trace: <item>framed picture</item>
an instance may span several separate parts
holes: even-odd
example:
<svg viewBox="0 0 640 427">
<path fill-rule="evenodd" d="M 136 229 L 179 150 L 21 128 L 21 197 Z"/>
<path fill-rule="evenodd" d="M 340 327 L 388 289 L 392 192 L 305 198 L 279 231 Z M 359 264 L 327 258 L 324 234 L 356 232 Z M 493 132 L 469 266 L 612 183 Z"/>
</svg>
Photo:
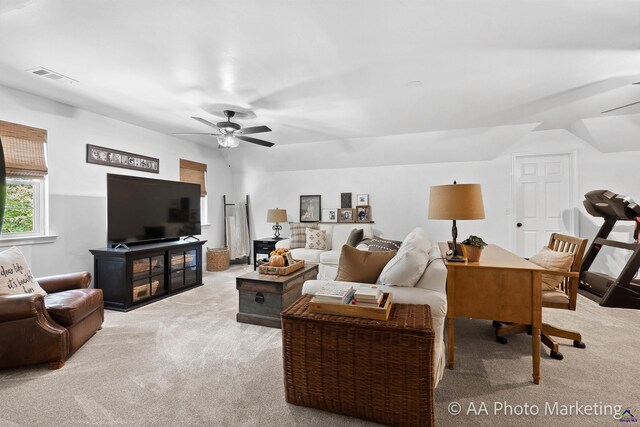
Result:
<svg viewBox="0 0 640 427">
<path fill-rule="evenodd" d="M 354 209 L 350 208 L 342 208 L 338 209 L 338 222 L 345 223 L 349 223 L 354 222 L 353 213 L 354 215 Z"/>
<path fill-rule="evenodd" d="M 341 193 L 341 208 L 351 208 L 352 206 L 352 193 Z"/>
<path fill-rule="evenodd" d="M 129 169 L 137 170 L 154 173 L 159 173 L 159 159 L 117 150 L 88 144 L 86 146 L 86 162 L 90 163 Z"/>
<path fill-rule="evenodd" d="M 365 223 L 371 222 L 370 211 L 370 207 L 368 206 L 357 206 L 356 209 L 356 222 L 367 222 Z"/>
<path fill-rule="evenodd" d="M 295 261 L 290 251 L 284 253 L 284 257 L 286 262 L 286 265 L 289 266 L 295 263 Z"/>
<path fill-rule="evenodd" d="M 338 216 L 338 209 L 336 208 L 324 208 L 326 209 L 322 209 L 322 221 L 325 222 L 337 222 Z"/>
<path fill-rule="evenodd" d="M 356 199 L 357 201 L 357 207 L 360 206 L 368 206 L 369 204 L 369 195 L 367 194 L 358 194 Z"/>
<path fill-rule="evenodd" d="M 300 222 L 320 222 L 321 204 L 321 195 L 301 195 L 300 198 Z"/>
</svg>

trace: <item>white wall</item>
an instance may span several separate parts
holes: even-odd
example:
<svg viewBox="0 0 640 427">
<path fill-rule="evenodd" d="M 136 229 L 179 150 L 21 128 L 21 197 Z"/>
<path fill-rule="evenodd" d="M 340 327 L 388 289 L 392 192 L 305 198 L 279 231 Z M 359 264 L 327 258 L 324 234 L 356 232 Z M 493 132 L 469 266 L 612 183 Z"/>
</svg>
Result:
<svg viewBox="0 0 640 427">
<path fill-rule="evenodd" d="M 454 179 L 461 183 L 481 183 L 486 213 L 486 220 L 458 222 L 459 238 L 465 238 L 470 234 L 480 235 L 487 241 L 513 250 L 513 233 L 516 221 L 512 214 L 511 197 L 512 153 L 544 154 L 551 153 L 575 153 L 577 168 L 577 183 L 574 204 L 578 212 L 578 231 L 581 236 L 592 239 L 602 222 L 590 216 L 582 206 L 583 194 L 594 189 L 609 189 L 640 201 L 640 151 L 629 151 L 622 153 L 602 153 L 572 134 L 564 130 L 530 132 L 492 160 L 465 162 L 435 163 L 407 165 L 305 170 L 274 172 L 252 172 L 234 173 L 235 194 L 249 194 L 251 198 L 252 230 L 253 237 L 264 237 L 272 235 L 271 224 L 266 223 L 266 209 L 277 207 L 287 209 L 289 222 L 299 221 L 299 196 L 305 194 L 320 194 L 323 207 L 340 207 L 340 192 L 347 192 L 368 194 L 376 230 L 390 238 L 401 239 L 416 226 L 425 227 L 434 240 L 443 240 L 451 237 L 451 221 L 427 220 L 429 186 L 452 183 Z M 618 253 L 601 259 L 593 266 L 616 275 L 627 254 Z M 630 226 L 621 226 L 615 238 L 631 241 Z M 289 236 L 288 225 L 283 225 L 283 236 Z M 456 145 L 451 145 L 450 150 L 456 150 Z"/>
<path fill-rule="evenodd" d="M 141 176 L 160 179 L 179 180 L 179 159 L 183 158 L 208 164 L 207 190 L 210 226 L 203 227 L 202 239 L 208 240 L 206 246 L 215 247 L 223 245 L 222 194 L 232 195 L 231 171 L 215 149 L 162 134 L 23 92 L 0 86 L 0 119 L 48 130 L 48 180 L 50 200 L 50 233 L 58 236 L 54 243 L 21 246 L 35 276 L 40 276 L 82 270 L 93 271 L 93 262 L 89 249 L 106 247 L 106 174 L 111 173 Z M 154 174 L 86 163 L 86 144 L 92 144 L 159 158 L 160 162 L 160 174 Z"/>
</svg>

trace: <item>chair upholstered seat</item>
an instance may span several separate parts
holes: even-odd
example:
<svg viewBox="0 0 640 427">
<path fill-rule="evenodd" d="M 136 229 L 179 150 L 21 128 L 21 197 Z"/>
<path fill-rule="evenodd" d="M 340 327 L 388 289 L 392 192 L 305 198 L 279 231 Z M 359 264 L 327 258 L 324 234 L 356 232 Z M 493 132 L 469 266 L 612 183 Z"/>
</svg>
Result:
<svg viewBox="0 0 640 427">
<path fill-rule="evenodd" d="M 543 305 L 546 301 L 548 303 L 552 303 L 569 304 L 570 300 L 569 296 L 563 291 L 560 289 L 554 289 L 556 290 L 542 291 L 542 299 Z"/>
<path fill-rule="evenodd" d="M 45 307 L 49 315 L 59 324 L 66 327 L 78 323 L 98 308 L 102 306 L 103 302 L 102 289 L 85 288 L 87 289 L 76 289 L 53 293 L 46 295 L 44 299 Z"/>
</svg>

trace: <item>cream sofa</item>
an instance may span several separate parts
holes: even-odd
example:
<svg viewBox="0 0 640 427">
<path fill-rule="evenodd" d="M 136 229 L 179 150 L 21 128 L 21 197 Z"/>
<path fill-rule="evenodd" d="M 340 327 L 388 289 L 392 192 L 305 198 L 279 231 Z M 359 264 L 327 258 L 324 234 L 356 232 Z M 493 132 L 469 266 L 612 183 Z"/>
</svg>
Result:
<svg viewBox="0 0 640 427">
<path fill-rule="evenodd" d="M 318 279 L 332 280 L 336 277 L 341 248 L 346 242 L 353 229 L 364 229 L 363 238 L 373 238 L 373 228 L 371 224 L 365 223 L 337 223 L 335 224 L 320 224 L 319 229 L 325 231 L 327 236 L 328 249 L 324 250 L 300 248 L 290 249 L 294 259 L 301 259 L 311 263 L 319 263 Z M 290 248 L 290 239 L 284 239 L 276 242 L 276 248 Z M 366 246 L 360 246 L 361 249 L 366 249 Z"/>
<path fill-rule="evenodd" d="M 437 243 L 430 242 L 422 229 L 416 229 L 404 240 L 403 247 L 411 234 L 421 233 L 423 237 L 423 246 L 417 249 L 411 248 L 411 257 L 422 266 L 427 265 L 414 286 L 393 286 L 381 285 L 383 292 L 392 292 L 394 303 L 411 304 L 426 304 L 430 306 L 435 337 L 434 344 L 434 388 L 438 384 L 444 372 L 446 359 L 445 358 L 444 329 L 447 310 L 447 301 L 446 288 L 447 270 L 440 253 Z M 347 283 L 325 279 L 305 281 L 302 294 L 313 294 L 327 284 L 336 283 Z M 410 275 L 419 276 L 421 267 L 406 272 Z M 355 287 L 359 283 L 349 283 Z"/>
</svg>

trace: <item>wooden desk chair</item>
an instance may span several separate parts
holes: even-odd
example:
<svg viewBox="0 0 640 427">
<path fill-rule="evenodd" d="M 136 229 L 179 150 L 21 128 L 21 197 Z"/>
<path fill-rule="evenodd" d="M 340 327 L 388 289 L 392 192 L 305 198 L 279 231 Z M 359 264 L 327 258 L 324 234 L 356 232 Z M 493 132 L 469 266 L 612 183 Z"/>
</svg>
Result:
<svg viewBox="0 0 640 427">
<path fill-rule="evenodd" d="M 580 268 L 587 244 L 587 239 L 554 233 L 550 237 L 548 247 L 554 251 L 572 253 L 574 257 L 569 272 L 559 272 L 546 269 L 545 274 L 564 276 L 564 279 L 557 289 L 549 291 L 542 290 L 542 307 L 570 310 L 575 311 L 580 272 Z M 551 336 L 573 340 L 574 347 L 582 349 L 586 347 L 579 332 L 567 330 L 543 323 L 541 333 L 541 342 L 551 349 L 550 356 L 555 359 L 562 360 L 563 356 L 558 350 L 558 344 Z M 504 344 L 508 343 L 505 336 L 517 333 L 530 332 L 530 326 L 521 324 L 504 324 L 495 321 L 497 342 Z"/>
</svg>

